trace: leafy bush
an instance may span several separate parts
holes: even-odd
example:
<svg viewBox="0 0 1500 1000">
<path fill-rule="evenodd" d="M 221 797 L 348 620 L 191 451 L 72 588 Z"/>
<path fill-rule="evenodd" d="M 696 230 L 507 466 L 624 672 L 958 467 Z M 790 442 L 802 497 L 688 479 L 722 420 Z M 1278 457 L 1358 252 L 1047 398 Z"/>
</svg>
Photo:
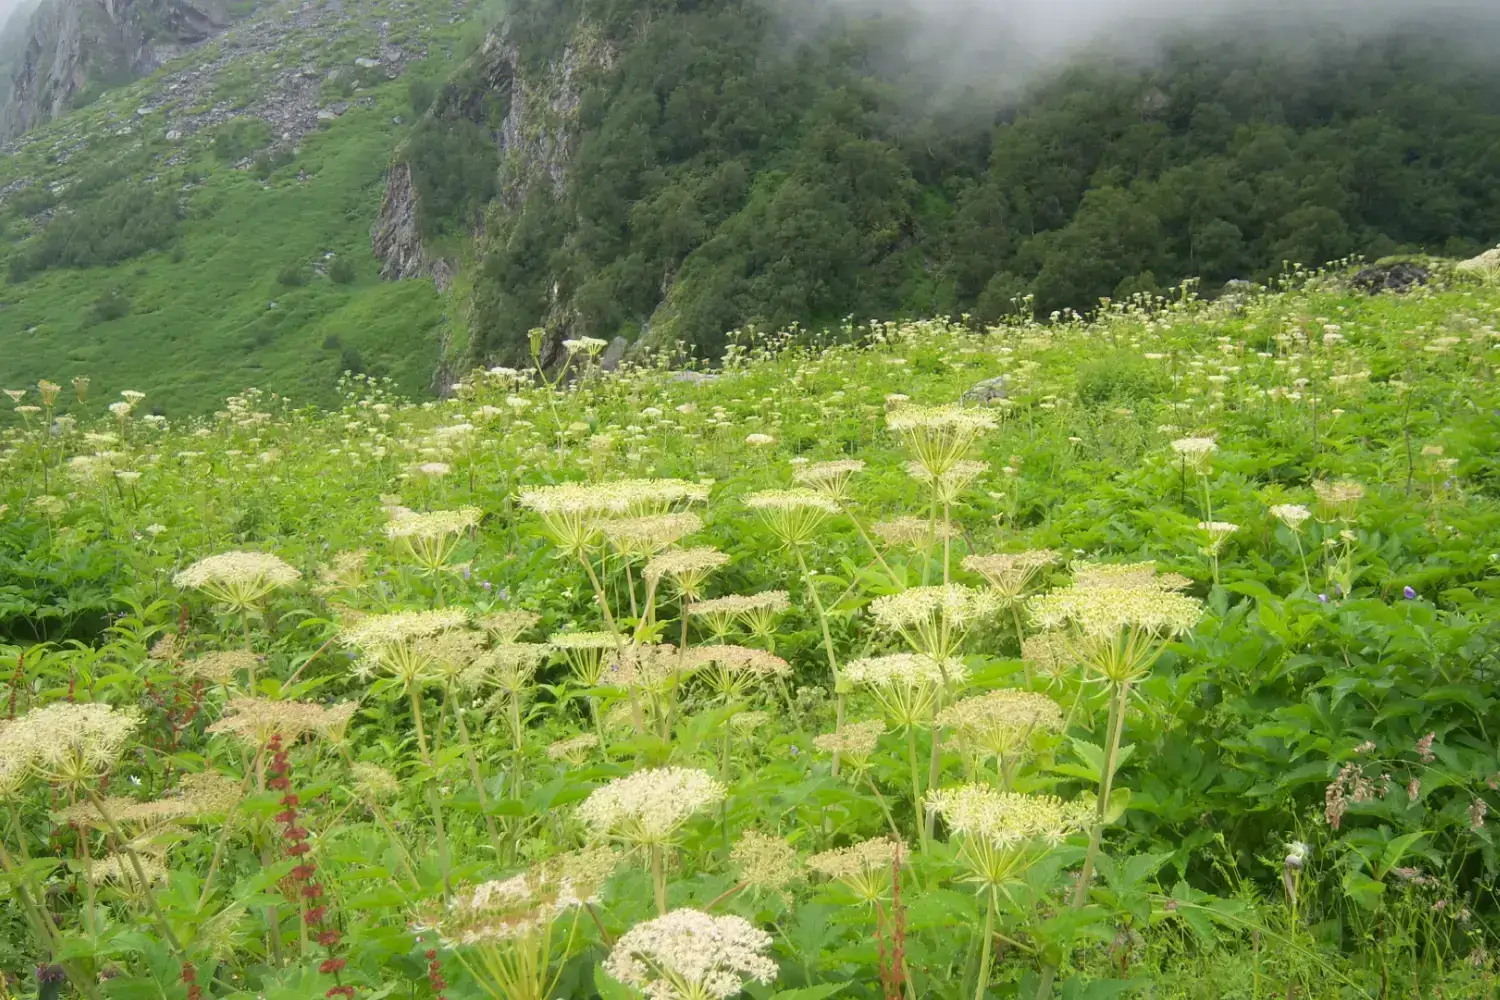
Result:
<svg viewBox="0 0 1500 1000">
<path fill-rule="evenodd" d="M 131 307 L 131 300 L 121 291 L 117 289 L 108 292 L 98 298 L 92 303 L 90 313 L 93 322 L 100 323 L 118 319 L 128 314 Z"/>
<path fill-rule="evenodd" d="M 116 263 L 164 245 L 176 234 L 180 214 L 177 200 L 172 193 L 137 184 L 120 183 L 106 189 L 95 199 L 78 206 L 72 211 L 59 212 L 37 237 L 33 238 L 25 253 L 25 269 L 32 272 L 54 267 L 86 267 Z"/>
<path fill-rule="evenodd" d="M 304 265 L 297 263 L 285 265 L 278 273 L 277 280 L 278 284 L 288 287 L 299 287 L 308 283 L 310 276 L 309 269 Z"/>
<path fill-rule="evenodd" d="M 249 157 L 269 144 L 272 138 L 269 127 L 262 119 L 251 117 L 237 117 L 222 125 L 216 130 L 211 146 L 214 155 L 221 161 L 233 163 Z"/>
<path fill-rule="evenodd" d="M 356 278 L 356 271 L 353 261 L 346 257 L 340 256 L 335 258 L 329 267 L 328 272 L 329 278 L 335 283 L 343 285 L 353 283 Z"/>
</svg>

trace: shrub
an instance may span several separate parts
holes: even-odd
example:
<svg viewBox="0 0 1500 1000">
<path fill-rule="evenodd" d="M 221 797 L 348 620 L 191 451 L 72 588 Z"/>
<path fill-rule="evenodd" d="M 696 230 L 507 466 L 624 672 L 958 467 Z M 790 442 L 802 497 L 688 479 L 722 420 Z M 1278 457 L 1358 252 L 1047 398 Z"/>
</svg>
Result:
<svg viewBox="0 0 1500 1000">
<path fill-rule="evenodd" d="M 328 274 L 331 280 L 338 284 L 345 285 L 353 283 L 356 277 L 356 271 L 352 261 L 344 257 L 337 257 L 329 267 Z"/>
<path fill-rule="evenodd" d="M 236 162 L 249 156 L 269 144 L 271 140 L 270 128 L 259 118 L 243 117 L 231 120 L 218 129 L 212 143 L 212 149 L 215 156 L 225 162 Z"/>
<path fill-rule="evenodd" d="M 91 305 L 90 316 L 94 323 L 102 323 L 121 318 L 129 313 L 131 306 L 131 301 L 120 289 L 112 289 L 97 298 Z"/>
<path fill-rule="evenodd" d="M 117 263 L 164 244 L 175 235 L 180 214 L 175 195 L 128 182 L 110 186 L 96 199 L 66 213 L 59 213 L 33 242 L 27 254 L 26 269 L 38 271 L 51 267 L 85 267 Z"/>
<path fill-rule="evenodd" d="M 299 264 L 288 264 L 277 274 L 277 282 L 281 285 L 288 287 L 299 287 L 308 283 L 308 273 L 306 268 Z"/>
</svg>

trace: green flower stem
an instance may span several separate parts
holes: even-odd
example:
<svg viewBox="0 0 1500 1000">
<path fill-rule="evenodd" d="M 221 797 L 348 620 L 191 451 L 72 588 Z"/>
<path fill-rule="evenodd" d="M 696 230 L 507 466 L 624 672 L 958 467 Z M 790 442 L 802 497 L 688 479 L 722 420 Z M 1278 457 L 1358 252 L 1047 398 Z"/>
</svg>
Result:
<svg viewBox="0 0 1500 1000">
<path fill-rule="evenodd" d="M 49 911 L 35 901 L 37 897 L 23 879 L 5 845 L 0 841 L 0 864 L 15 887 L 15 891 L 39 944 L 54 954 L 61 949 L 61 936 Z M 99 1000 L 100 994 L 93 982 L 71 961 L 59 962 L 76 991 L 90 1000 Z"/>
<path fill-rule="evenodd" d="M 1107 813 L 1130 688 L 1130 682 L 1125 682 L 1118 686 L 1110 707 L 1109 726 L 1109 738 L 1096 808 L 1096 816 L 1087 850 L 1070 903 L 1069 909 L 1076 912 L 1084 905 L 1101 845 L 1104 826 Z M 1035 1000 L 1049 1000 L 1057 969 L 1055 964 L 1049 963 L 1044 969 Z"/>
<path fill-rule="evenodd" d="M 490 812 L 489 802 L 482 776 L 461 706 L 455 706 L 454 714 L 459 729 L 462 746 L 476 792 L 491 844 L 496 853 L 497 860 L 504 855 L 500 838 L 494 818 Z"/>
<path fill-rule="evenodd" d="M 812 578 L 800 546 L 795 546 L 795 550 L 802 579 L 807 590 L 813 601 L 820 626 L 824 646 L 834 684 L 836 707 L 836 731 L 841 731 L 845 720 L 846 708 L 846 698 L 841 689 L 840 676 L 836 654 L 825 610 L 816 583 Z M 840 763 L 839 755 L 835 753 L 832 763 L 832 773 L 836 778 L 840 772 Z"/>
<path fill-rule="evenodd" d="M 997 906 L 995 896 L 995 890 L 992 886 L 986 893 L 987 899 L 986 915 L 981 944 L 981 957 L 975 991 L 975 1000 L 982 1000 L 990 978 L 992 955 L 992 944 Z"/>
<path fill-rule="evenodd" d="M 867 771 L 864 771 L 864 777 L 867 785 L 873 794 L 883 813 L 894 837 L 899 841 L 902 837 L 888 803 L 886 799 L 875 784 Z"/>
<path fill-rule="evenodd" d="M 664 850 L 661 844 L 652 843 L 649 848 L 649 857 L 655 900 L 658 916 L 664 916 L 667 912 L 666 883 L 664 857 Z"/>
<path fill-rule="evenodd" d="M 430 775 L 425 786 L 430 809 L 433 813 L 441 876 L 445 901 L 451 897 L 452 890 L 449 853 L 441 804 Z M 421 762 L 429 771 L 433 771 L 433 761 L 428 751 L 422 715 L 421 695 L 419 688 L 414 685 L 408 689 Z"/>
<path fill-rule="evenodd" d="M 921 800 L 922 792 L 918 762 L 915 725 L 908 724 L 907 729 L 907 749 L 912 788 L 912 796 L 916 830 L 921 849 L 925 852 L 927 847 L 926 827 L 922 814 Z"/>
</svg>

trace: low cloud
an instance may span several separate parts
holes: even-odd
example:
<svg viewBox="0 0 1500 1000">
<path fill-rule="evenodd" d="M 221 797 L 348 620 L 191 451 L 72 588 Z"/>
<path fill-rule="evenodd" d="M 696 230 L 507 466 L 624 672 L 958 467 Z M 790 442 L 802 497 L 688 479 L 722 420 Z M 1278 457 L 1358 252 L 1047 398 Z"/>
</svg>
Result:
<svg viewBox="0 0 1500 1000">
<path fill-rule="evenodd" d="M 934 91 L 954 97 L 965 93 L 990 98 L 1010 94 L 1082 59 L 1140 64 L 1154 61 L 1166 46 L 1185 40 L 1253 39 L 1263 41 L 1288 54 L 1315 58 L 1320 50 L 1398 34 L 1419 33 L 1447 38 L 1456 56 L 1491 53 L 1500 37 L 1500 0 L 1147 0 L 792 0 L 783 8 L 795 33 L 813 37 L 833 24 L 887 25 L 887 47 L 896 38 L 904 73 L 928 78 Z"/>
</svg>

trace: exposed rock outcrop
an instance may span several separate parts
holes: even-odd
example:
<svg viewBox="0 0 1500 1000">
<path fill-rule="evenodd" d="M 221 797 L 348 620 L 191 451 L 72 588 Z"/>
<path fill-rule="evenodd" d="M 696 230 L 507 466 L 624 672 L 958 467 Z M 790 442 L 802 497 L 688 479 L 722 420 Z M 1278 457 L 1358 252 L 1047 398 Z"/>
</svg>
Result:
<svg viewBox="0 0 1500 1000">
<path fill-rule="evenodd" d="M 1405 261 L 1378 263 L 1362 269 L 1353 276 L 1351 282 L 1354 287 L 1372 295 L 1383 291 L 1406 292 L 1417 286 L 1425 285 L 1431 280 L 1431 273 L 1429 269 L 1417 263 Z"/>
<path fill-rule="evenodd" d="M 122 83 L 150 73 L 190 45 L 200 43 L 227 26 L 229 18 L 222 0 L 45 0 L 32 15 L 27 27 L 25 49 L 14 66 L 8 97 L 0 115 L 0 138 L 16 135 L 65 112 L 88 87 Z"/>
<path fill-rule="evenodd" d="M 447 118 L 461 117 L 490 129 L 498 152 L 499 198 L 505 207 L 516 208 L 536 185 L 544 183 L 555 197 L 562 195 L 566 182 L 580 97 L 581 75 L 590 68 L 608 68 L 614 55 L 604 44 L 571 44 L 539 74 L 526 76 L 516 43 L 504 29 L 489 34 L 478 51 L 437 98 L 429 114 Z M 381 276 L 389 280 L 432 276 L 441 288 L 451 276 L 451 264 L 429 254 L 421 242 L 419 191 L 403 149 L 394 154 L 381 213 L 372 228 L 372 247 L 382 263 Z M 493 109 L 502 109 L 499 121 L 493 120 Z"/>
<path fill-rule="evenodd" d="M 417 213 L 417 194 L 413 183 L 411 166 L 404 162 L 392 163 L 388 174 L 385 196 L 372 233 L 372 244 L 375 256 L 382 262 L 380 274 L 384 280 L 399 280 L 418 277 L 424 273 L 423 252 Z"/>
</svg>

